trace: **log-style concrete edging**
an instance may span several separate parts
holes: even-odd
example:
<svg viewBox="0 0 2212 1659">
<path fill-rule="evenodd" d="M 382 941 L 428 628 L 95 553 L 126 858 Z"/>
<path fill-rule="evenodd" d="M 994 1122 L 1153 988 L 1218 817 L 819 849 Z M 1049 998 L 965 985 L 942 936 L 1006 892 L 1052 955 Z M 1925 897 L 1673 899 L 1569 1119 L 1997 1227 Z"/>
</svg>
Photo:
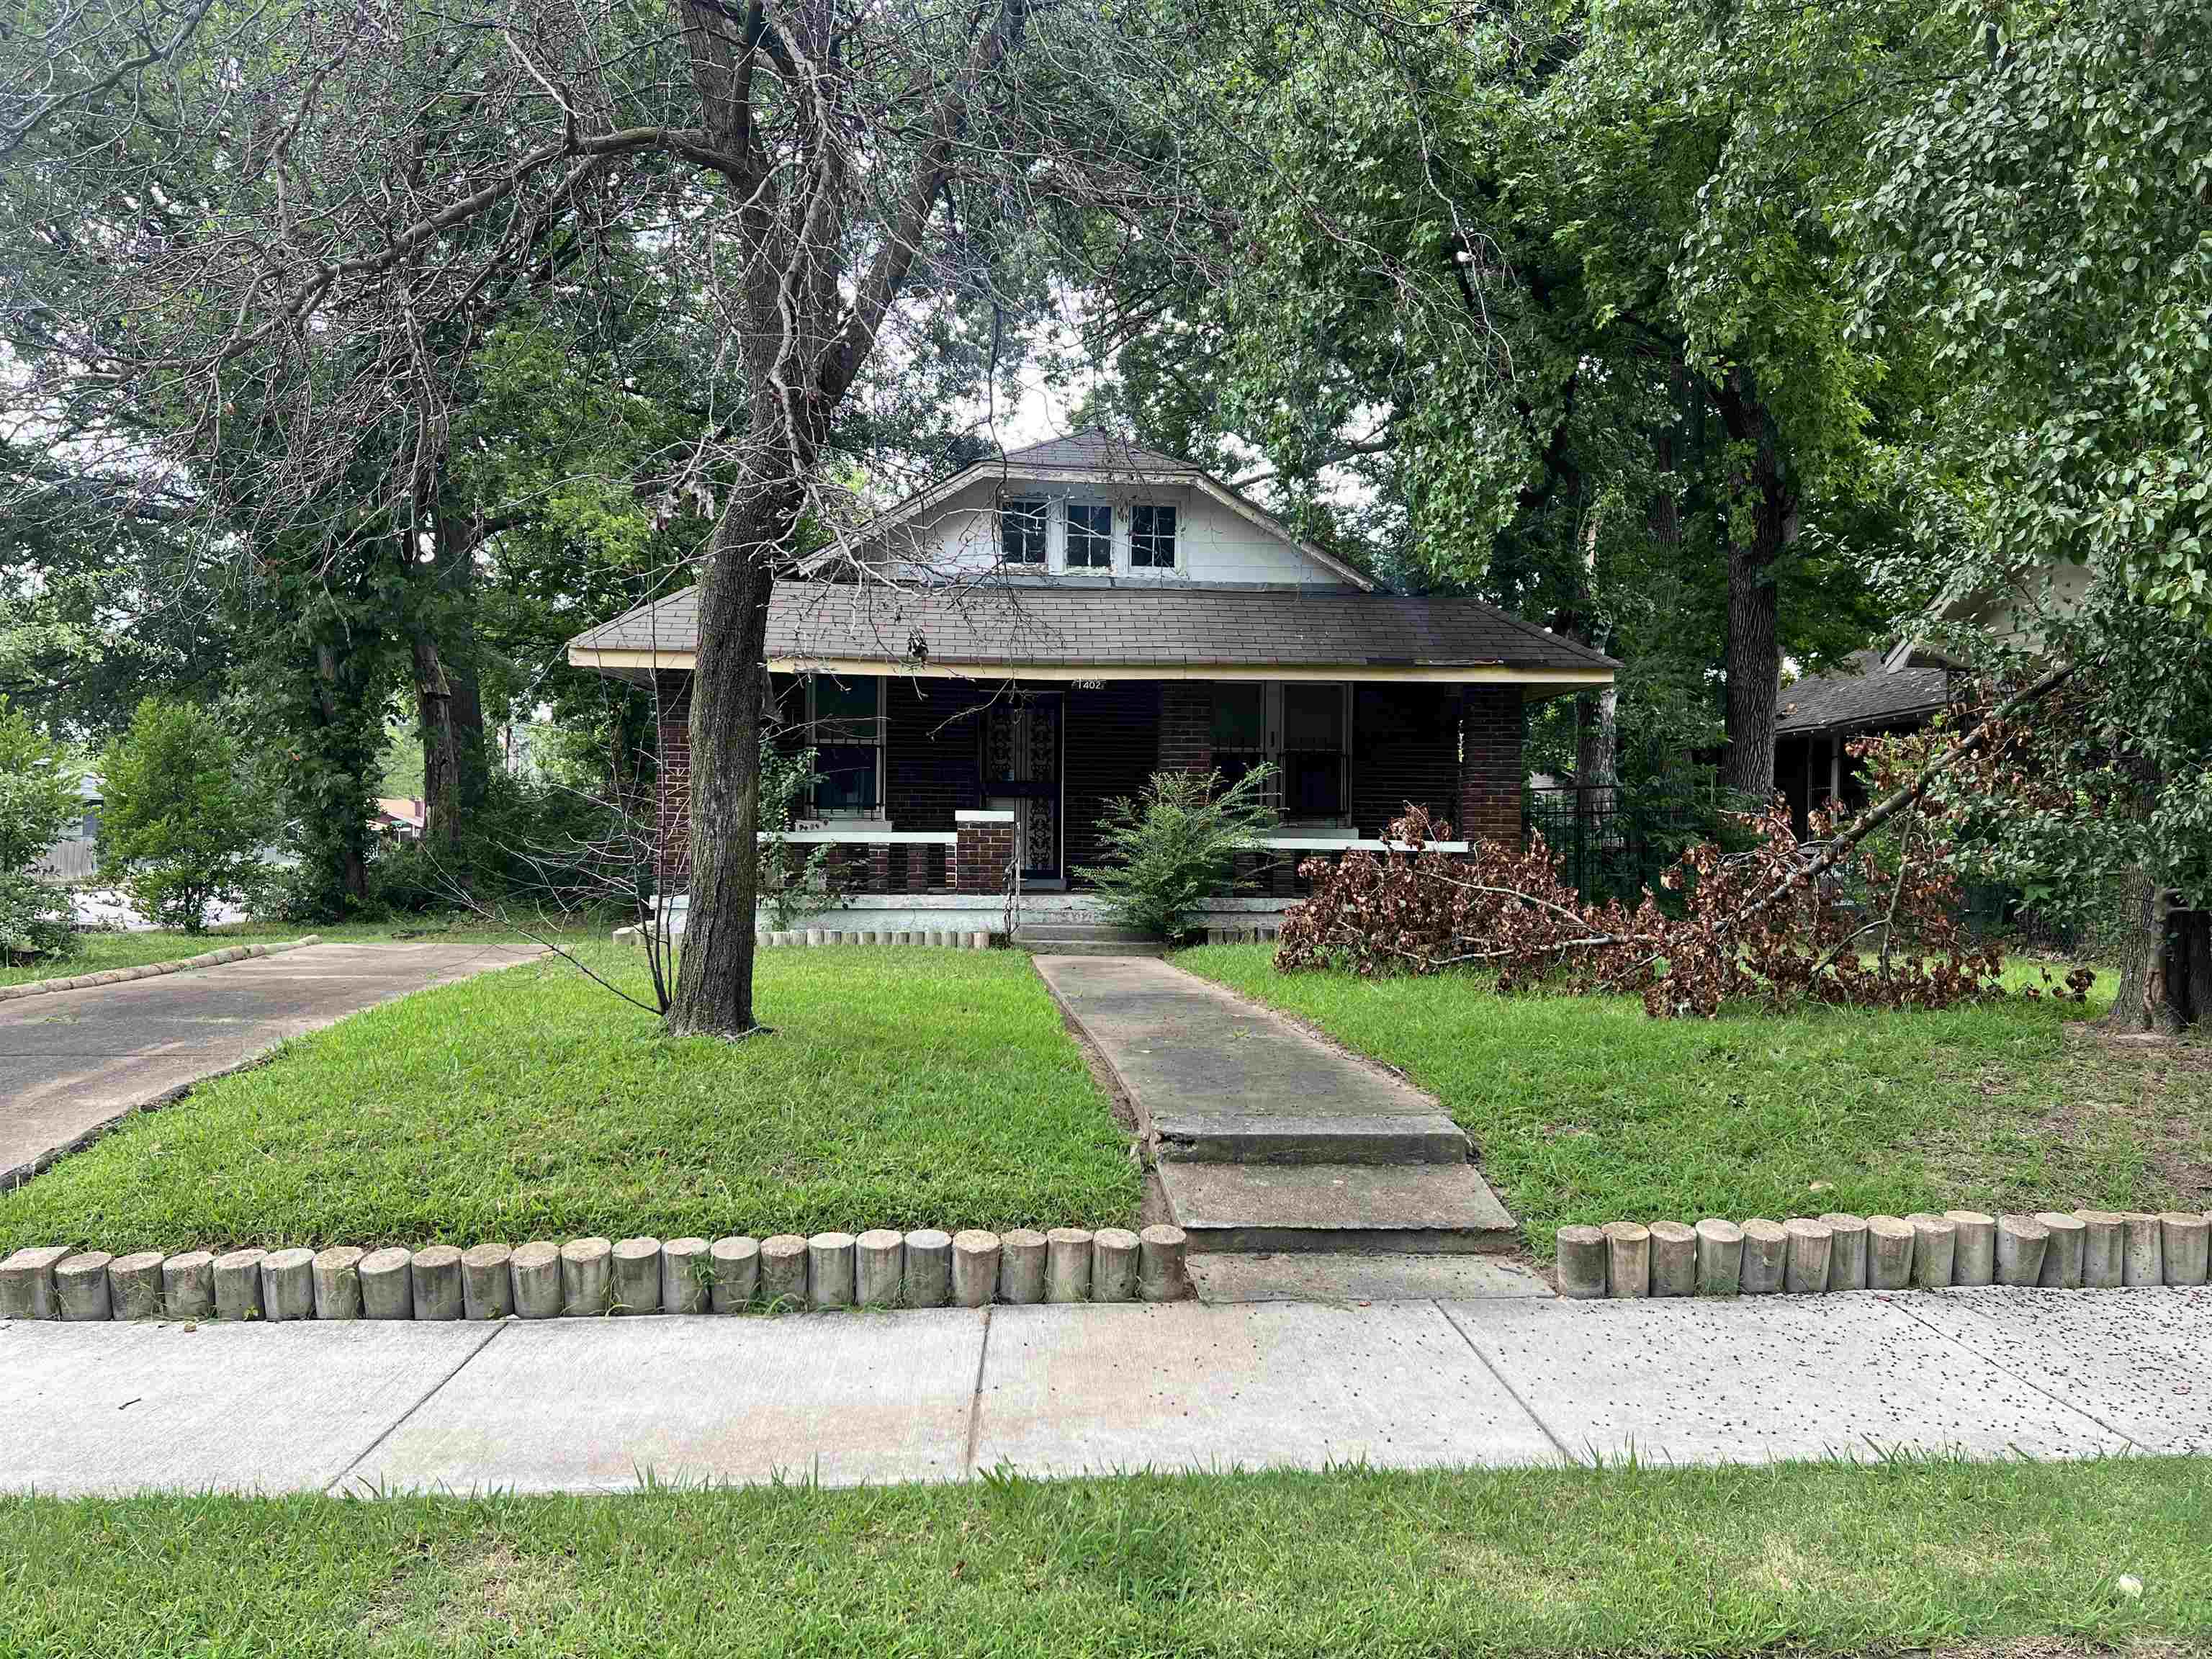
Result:
<svg viewBox="0 0 2212 1659">
<path fill-rule="evenodd" d="M 234 962 L 274 955 L 321 943 L 320 935 L 309 935 L 293 941 L 228 947 L 175 960 L 98 971 L 91 974 L 56 977 L 0 988 L 0 1002 L 62 991 L 88 988 L 179 973 Z"/>
<path fill-rule="evenodd" d="M 714 1239 L 598 1238 L 421 1249 L 245 1249 L 215 1256 L 201 1249 L 168 1257 L 27 1246 L 0 1262 L 0 1320 L 419 1321 L 818 1310 L 960 1307 L 1007 1304 L 1171 1301 L 1189 1296 L 1186 1234 L 1173 1225 L 1151 1225 L 1138 1232 L 1119 1228 L 945 1232 L 935 1229 Z"/>
<path fill-rule="evenodd" d="M 964 929 L 831 929 L 817 926 L 801 929 L 779 930 L 763 928 L 757 930 L 757 945 L 761 948 L 825 948 L 854 945 L 893 945 L 979 951 L 1005 947 L 1007 937 L 1002 931 Z M 635 929 L 623 929 L 614 935 L 618 940 L 635 933 Z"/>
<path fill-rule="evenodd" d="M 2212 1278 L 2212 1214 L 2172 1212 L 2159 1215 L 2083 1211 L 1995 1217 L 1970 1210 L 1905 1217 L 1832 1214 L 1786 1220 L 1705 1218 L 1691 1226 L 1671 1221 L 1562 1226 L 1557 1232 L 1557 1287 L 1570 1300 L 1686 1295 L 1709 1297 L 1871 1289 L 1882 1291 L 2002 1285 L 2058 1289 L 2203 1285 Z"/>
</svg>

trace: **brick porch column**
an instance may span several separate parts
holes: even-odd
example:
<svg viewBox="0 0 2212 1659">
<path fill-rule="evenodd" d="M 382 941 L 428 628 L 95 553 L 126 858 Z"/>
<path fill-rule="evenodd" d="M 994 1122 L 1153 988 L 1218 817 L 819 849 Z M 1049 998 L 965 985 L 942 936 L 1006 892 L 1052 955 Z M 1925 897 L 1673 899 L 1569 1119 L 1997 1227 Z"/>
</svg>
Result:
<svg viewBox="0 0 2212 1659">
<path fill-rule="evenodd" d="M 875 893 L 886 893 L 891 890 L 890 872 L 890 847 L 888 843 L 878 842 L 871 845 L 868 850 L 869 890 Z"/>
<path fill-rule="evenodd" d="M 1478 684 L 1462 688 L 1457 835 L 1463 840 L 1503 841 L 1514 848 L 1521 846 L 1523 786 L 1524 701 L 1519 686 Z"/>
<path fill-rule="evenodd" d="M 1182 771 L 1202 774 L 1212 769 L 1212 696 L 1208 682 L 1169 681 L 1162 684 L 1158 765 L 1160 771 Z"/>
<path fill-rule="evenodd" d="M 957 840 L 953 860 L 953 890 L 963 895 L 997 895 L 1004 890 L 1006 868 L 1014 851 L 1014 814 L 1010 811 L 962 811 L 955 812 Z"/>
</svg>

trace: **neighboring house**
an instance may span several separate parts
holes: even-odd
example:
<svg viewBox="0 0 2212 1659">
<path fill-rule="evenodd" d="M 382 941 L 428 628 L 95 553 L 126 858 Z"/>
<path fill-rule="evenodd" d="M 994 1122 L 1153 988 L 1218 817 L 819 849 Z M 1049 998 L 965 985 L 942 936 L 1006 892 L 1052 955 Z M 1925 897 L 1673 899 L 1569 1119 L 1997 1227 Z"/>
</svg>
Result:
<svg viewBox="0 0 2212 1659">
<path fill-rule="evenodd" d="M 1942 665 L 1917 662 L 1907 652 L 1858 651 L 1834 672 L 1804 678 L 1783 689 L 1778 701 L 1775 786 L 1787 797 L 1797 832 L 1806 834 L 1808 812 L 1840 799 L 1849 810 L 1865 805 L 1865 787 L 1846 746 L 1854 739 L 1869 735 L 1917 730 L 1941 711 L 1948 699 L 1949 673 Z"/>
<path fill-rule="evenodd" d="M 92 879 L 97 869 L 100 811 L 103 805 L 104 786 L 100 777 L 88 773 L 80 778 L 76 789 L 83 810 L 82 815 L 32 867 L 33 872 L 49 879 L 79 884 Z"/>
<path fill-rule="evenodd" d="M 420 840 L 426 821 L 426 804 L 422 799 L 402 798 L 379 798 L 372 826 L 375 834 L 387 839 L 404 842 Z"/>
<path fill-rule="evenodd" d="M 1375 838 L 1412 800 L 1466 835 L 1520 838 L 1525 703 L 1611 683 L 1612 659 L 1470 598 L 1389 595 L 1195 465 L 1093 431 L 1042 443 L 972 467 L 914 495 L 865 528 L 841 566 L 892 580 L 781 581 L 772 599 L 766 649 L 781 720 L 817 751 L 820 782 L 795 841 L 825 842 L 859 872 L 861 908 L 931 911 L 997 902 L 1011 855 L 1028 895 L 1079 889 L 1079 866 L 1101 860 L 1100 821 L 1109 799 L 1134 794 L 1158 769 L 1237 774 L 1262 761 L 1276 766 L 1285 855 Z M 680 860 L 688 796 L 688 689 L 696 639 L 696 592 L 687 589 L 572 639 L 569 662 L 661 691 L 662 832 Z"/>
</svg>

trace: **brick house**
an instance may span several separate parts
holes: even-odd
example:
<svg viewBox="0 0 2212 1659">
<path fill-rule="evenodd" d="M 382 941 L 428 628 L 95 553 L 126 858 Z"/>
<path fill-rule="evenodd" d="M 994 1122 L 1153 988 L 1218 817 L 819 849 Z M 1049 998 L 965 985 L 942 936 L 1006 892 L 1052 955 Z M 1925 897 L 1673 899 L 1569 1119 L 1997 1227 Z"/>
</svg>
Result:
<svg viewBox="0 0 2212 1659">
<path fill-rule="evenodd" d="M 861 532 L 841 568 L 881 573 L 884 581 L 814 578 L 779 583 L 769 619 L 769 665 L 790 740 L 814 747 L 820 782 L 794 839 L 831 845 L 860 906 L 882 913 L 848 925 L 908 926 L 889 914 L 997 902 L 1016 872 L 1027 902 L 1081 910 L 1079 866 L 1099 861 L 1098 820 L 1109 799 L 1135 793 L 1158 769 L 1238 773 L 1268 762 L 1283 818 L 1262 896 L 1224 901 L 1227 908 L 1262 908 L 1291 896 L 1289 871 L 1303 855 L 1371 842 L 1409 801 L 1425 805 L 1462 836 L 1520 837 L 1526 703 L 1610 683 L 1613 660 L 1471 598 L 1387 594 L 1196 465 L 1094 431 L 1042 443 L 972 467 L 912 496 Z M 660 690 L 663 834 L 680 846 L 687 799 L 688 684 L 696 638 L 696 594 L 687 589 L 575 636 L 569 662 Z"/>
</svg>

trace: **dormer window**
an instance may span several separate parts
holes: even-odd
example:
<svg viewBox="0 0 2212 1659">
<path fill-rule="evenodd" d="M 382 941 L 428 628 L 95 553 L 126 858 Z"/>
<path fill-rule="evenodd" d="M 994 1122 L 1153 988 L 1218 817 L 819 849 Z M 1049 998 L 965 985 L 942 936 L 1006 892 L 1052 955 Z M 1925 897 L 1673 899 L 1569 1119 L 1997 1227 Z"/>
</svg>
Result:
<svg viewBox="0 0 2212 1659">
<path fill-rule="evenodd" d="M 1070 501 L 1066 508 L 1066 568 L 1069 570 L 1091 570 L 1105 571 L 1111 570 L 1113 538 L 1111 507 L 1107 503 Z"/>
<path fill-rule="evenodd" d="M 1134 570 L 1172 571 L 1176 568 L 1177 507 L 1169 504 L 1139 504 L 1132 508 L 1131 568 Z"/>
<path fill-rule="evenodd" d="M 1006 565 L 1044 567 L 1047 558 L 1048 502 L 1040 498 L 1014 498 L 1003 501 L 1000 512 L 1001 562 Z"/>
</svg>

